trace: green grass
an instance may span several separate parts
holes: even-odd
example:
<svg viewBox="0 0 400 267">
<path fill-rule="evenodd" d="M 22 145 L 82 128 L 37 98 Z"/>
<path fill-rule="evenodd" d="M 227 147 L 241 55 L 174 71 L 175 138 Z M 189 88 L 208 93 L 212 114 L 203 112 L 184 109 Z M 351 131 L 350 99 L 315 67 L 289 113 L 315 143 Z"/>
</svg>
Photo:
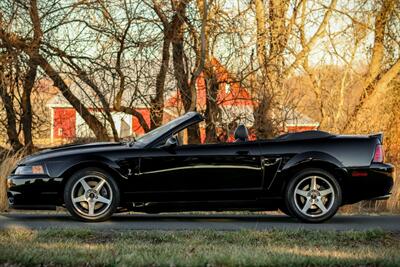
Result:
<svg viewBox="0 0 400 267">
<path fill-rule="evenodd" d="M 235 232 L 205 231 L 109 231 L 104 232 L 88 230 L 33 230 L 12 229 L 0 231 L 0 264 L 5 265 L 42 265 L 49 266 L 60 265 L 83 266 L 231 266 L 383 266 L 400 266 L 400 235 L 376 230 L 363 232 L 309 231 L 303 230 L 239 231 Z"/>
</svg>

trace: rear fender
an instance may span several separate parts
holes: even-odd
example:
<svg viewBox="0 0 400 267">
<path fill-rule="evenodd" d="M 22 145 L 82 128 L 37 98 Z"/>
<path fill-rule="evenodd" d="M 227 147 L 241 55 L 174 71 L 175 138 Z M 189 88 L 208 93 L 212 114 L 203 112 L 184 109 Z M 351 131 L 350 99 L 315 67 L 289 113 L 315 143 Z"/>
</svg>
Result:
<svg viewBox="0 0 400 267">
<path fill-rule="evenodd" d="M 318 168 L 323 169 L 331 173 L 338 181 L 340 185 L 342 181 L 347 174 L 346 170 L 343 167 L 342 163 L 334 157 L 326 153 L 317 151 L 312 151 L 299 154 L 295 156 L 283 164 L 282 168 L 278 172 L 276 179 L 271 183 L 270 188 L 271 189 L 276 192 L 280 191 L 284 189 L 287 183 L 294 175 L 302 170 L 309 168 Z"/>
<path fill-rule="evenodd" d="M 299 154 L 298 154 L 290 159 L 287 163 L 283 165 L 282 170 L 282 171 L 286 171 L 296 167 L 302 164 L 312 162 L 319 161 L 329 163 L 341 168 L 343 167 L 342 163 L 339 160 L 332 156 L 326 153 L 317 151 L 309 151 L 311 152 L 307 152 Z"/>
</svg>

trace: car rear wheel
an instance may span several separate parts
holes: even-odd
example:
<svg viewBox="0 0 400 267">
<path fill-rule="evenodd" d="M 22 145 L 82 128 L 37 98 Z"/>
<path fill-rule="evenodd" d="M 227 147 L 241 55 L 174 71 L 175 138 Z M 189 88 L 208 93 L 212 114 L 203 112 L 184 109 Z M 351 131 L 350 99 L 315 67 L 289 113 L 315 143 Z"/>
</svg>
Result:
<svg viewBox="0 0 400 267">
<path fill-rule="evenodd" d="M 340 186 L 334 176 L 324 170 L 318 169 L 307 169 L 297 174 L 288 184 L 286 192 L 285 201 L 288 208 L 289 212 L 302 221 L 316 223 L 325 221 L 335 215 L 341 203 L 342 197 Z"/>
<path fill-rule="evenodd" d="M 74 217 L 84 221 L 90 221 L 94 222 L 108 220 L 116 210 L 119 204 L 120 195 L 118 187 L 112 176 L 111 176 L 102 170 L 93 168 L 87 168 L 76 173 L 70 178 L 66 184 L 64 192 L 64 198 L 67 209 Z"/>
</svg>

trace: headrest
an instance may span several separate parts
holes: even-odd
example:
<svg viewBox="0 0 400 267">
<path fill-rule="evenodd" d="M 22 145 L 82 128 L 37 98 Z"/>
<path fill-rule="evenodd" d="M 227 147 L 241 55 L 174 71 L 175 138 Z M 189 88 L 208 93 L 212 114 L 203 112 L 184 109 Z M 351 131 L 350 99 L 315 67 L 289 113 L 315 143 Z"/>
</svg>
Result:
<svg viewBox="0 0 400 267">
<path fill-rule="evenodd" d="M 248 139 L 248 131 L 244 124 L 239 124 L 234 133 L 234 137 L 236 141 L 247 141 Z"/>
</svg>

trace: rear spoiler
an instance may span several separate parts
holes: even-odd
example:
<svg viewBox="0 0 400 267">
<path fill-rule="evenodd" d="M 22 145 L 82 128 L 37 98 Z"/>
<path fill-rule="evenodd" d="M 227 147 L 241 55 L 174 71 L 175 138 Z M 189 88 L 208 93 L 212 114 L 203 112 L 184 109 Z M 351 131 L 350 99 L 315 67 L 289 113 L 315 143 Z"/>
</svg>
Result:
<svg viewBox="0 0 400 267">
<path fill-rule="evenodd" d="M 379 140 L 380 144 L 383 144 L 383 133 L 381 132 L 382 133 L 372 134 L 368 136 L 371 138 L 377 138 Z"/>
</svg>

